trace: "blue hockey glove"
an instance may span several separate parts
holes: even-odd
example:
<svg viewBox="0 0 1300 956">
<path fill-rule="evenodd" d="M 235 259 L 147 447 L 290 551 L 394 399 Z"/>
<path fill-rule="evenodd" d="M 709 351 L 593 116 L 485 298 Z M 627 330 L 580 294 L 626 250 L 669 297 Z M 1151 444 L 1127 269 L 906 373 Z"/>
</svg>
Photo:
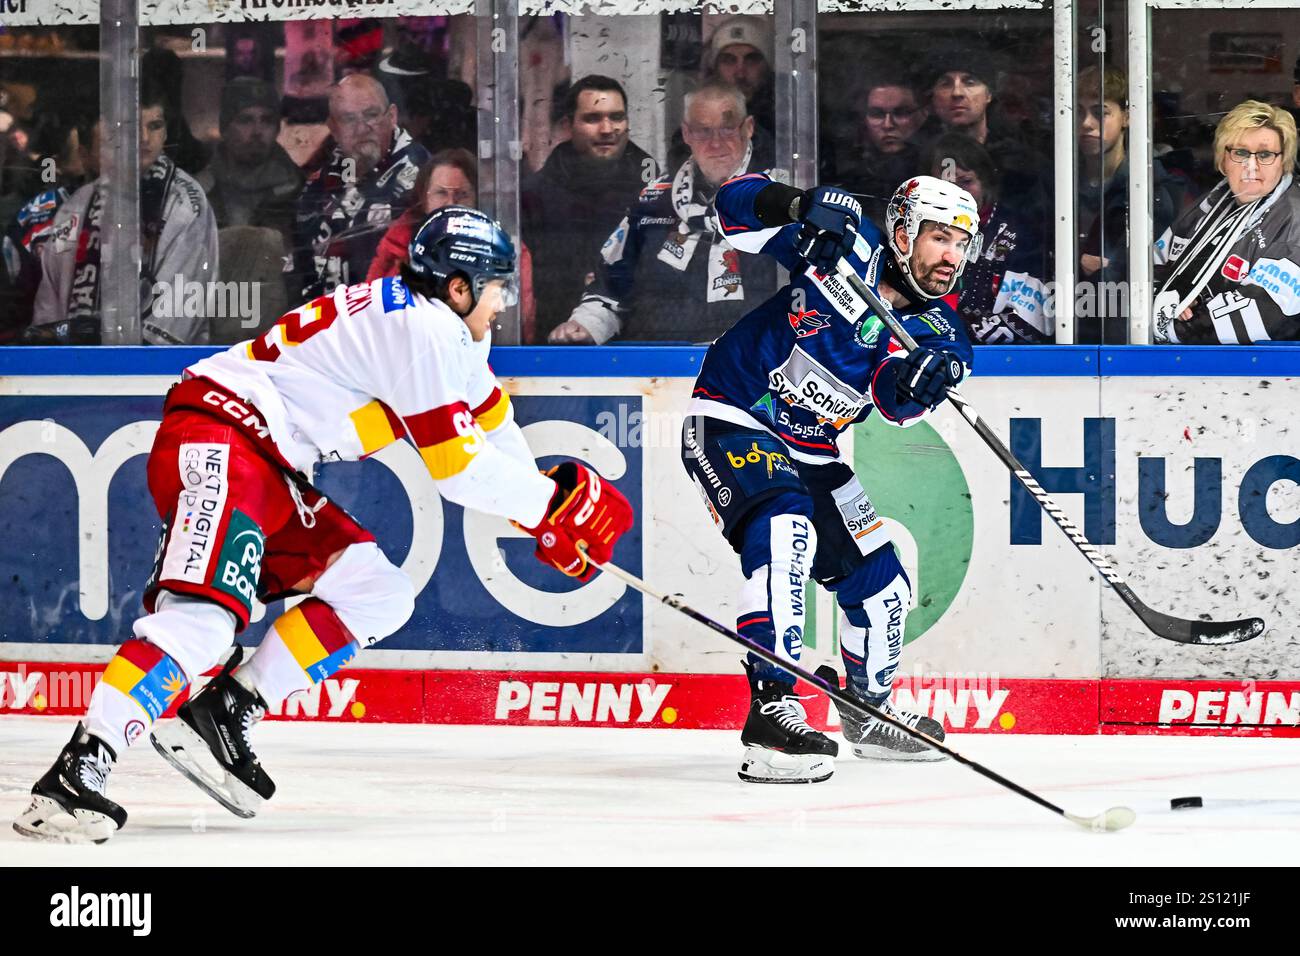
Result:
<svg viewBox="0 0 1300 956">
<path fill-rule="evenodd" d="M 824 274 L 833 271 L 838 261 L 849 254 L 857 237 L 862 212 L 860 204 L 846 191 L 837 187 L 819 186 L 805 193 L 799 204 L 800 210 L 798 220 L 805 224 L 796 241 L 796 252 L 815 269 Z"/>
<path fill-rule="evenodd" d="M 964 368 L 959 356 L 945 350 L 937 350 L 919 346 L 900 360 L 901 365 L 896 382 L 896 397 L 899 402 L 912 401 L 933 409 L 945 399 L 949 390 L 959 384 L 964 374 Z"/>
</svg>

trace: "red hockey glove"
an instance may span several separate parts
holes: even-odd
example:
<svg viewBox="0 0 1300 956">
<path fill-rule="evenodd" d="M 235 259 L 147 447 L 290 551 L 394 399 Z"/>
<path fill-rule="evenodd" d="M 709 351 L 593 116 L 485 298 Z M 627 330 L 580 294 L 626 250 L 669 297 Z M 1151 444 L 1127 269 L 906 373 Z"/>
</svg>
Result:
<svg viewBox="0 0 1300 956">
<path fill-rule="evenodd" d="M 602 480 L 596 472 L 575 461 L 567 461 L 544 472 L 556 482 L 557 489 L 548 507 L 546 516 L 536 528 L 524 528 L 538 540 L 536 555 L 539 560 L 556 568 L 565 574 L 585 582 L 594 577 L 598 569 L 595 564 L 609 561 L 618 538 L 632 526 L 634 517 L 629 501 L 609 482 Z"/>
</svg>

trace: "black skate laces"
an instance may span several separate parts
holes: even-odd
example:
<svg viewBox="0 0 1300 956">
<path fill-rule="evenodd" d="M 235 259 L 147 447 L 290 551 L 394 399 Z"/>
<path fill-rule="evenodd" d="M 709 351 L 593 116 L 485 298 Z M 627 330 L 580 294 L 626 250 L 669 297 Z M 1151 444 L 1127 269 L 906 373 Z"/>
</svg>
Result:
<svg viewBox="0 0 1300 956">
<path fill-rule="evenodd" d="M 815 733 L 806 721 L 806 712 L 800 700 L 811 699 L 811 695 L 806 697 L 795 695 L 786 695 L 777 700 L 761 704 L 760 711 L 761 715 L 773 717 L 786 733 L 805 735 Z"/>
</svg>

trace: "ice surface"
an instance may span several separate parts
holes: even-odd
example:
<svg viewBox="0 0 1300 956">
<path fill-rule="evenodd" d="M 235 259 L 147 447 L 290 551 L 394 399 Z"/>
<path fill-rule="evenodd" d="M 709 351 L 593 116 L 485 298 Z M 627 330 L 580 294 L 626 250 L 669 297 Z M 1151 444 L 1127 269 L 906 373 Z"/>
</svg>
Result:
<svg viewBox="0 0 1300 956">
<path fill-rule="evenodd" d="M 953 736 L 956 748 L 1076 814 L 1089 815 L 1123 804 L 1138 812 L 1136 825 L 1118 834 L 1090 834 L 954 763 L 879 764 L 842 756 L 833 779 L 818 785 L 764 786 L 741 783 L 736 777 L 742 749 L 732 732 L 611 729 L 271 723 L 258 727 L 254 743 L 280 790 L 258 819 L 234 818 L 168 767 L 145 742 L 129 751 L 113 775 L 109 793 L 132 814 L 127 827 L 105 846 L 69 846 L 34 843 L 16 836 L 9 823 L 26 805 L 26 793 L 72 732 L 68 720 L 34 717 L 0 718 L 0 864 L 240 864 L 670 864 L 770 863 L 777 848 L 783 863 L 1187 865 L 1229 861 L 1236 865 L 1293 864 L 1300 854 L 1300 740 L 1136 736 L 1132 737 Z M 1202 795 L 1203 809 L 1172 811 L 1170 797 Z"/>
</svg>

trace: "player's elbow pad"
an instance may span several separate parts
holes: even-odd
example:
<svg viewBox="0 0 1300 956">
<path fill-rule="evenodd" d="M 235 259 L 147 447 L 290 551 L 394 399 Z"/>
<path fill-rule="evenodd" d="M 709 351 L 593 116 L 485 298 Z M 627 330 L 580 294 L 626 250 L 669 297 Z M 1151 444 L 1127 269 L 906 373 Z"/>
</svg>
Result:
<svg viewBox="0 0 1300 956">
<path fill-rule="evenodd" d="M 881 363 L 872 379 L 870 388 L 872 403 L 884 421 L 897 427 L 908 427 L 922 420 L 930 411 L 926 406 L 910 400 L 899 402 L 896 395 L 897 383 L 901 363 L 899 359 L 891 357 Z"/>
<path fill-rule="evenodd" d="M 770 182 L 754 197 L 754 215 L 764 228 L 782 227 L 796 220 L 791 213 L 794 202 L 803 198 L 803 191 L 779 182 Z"/>
</svg>

